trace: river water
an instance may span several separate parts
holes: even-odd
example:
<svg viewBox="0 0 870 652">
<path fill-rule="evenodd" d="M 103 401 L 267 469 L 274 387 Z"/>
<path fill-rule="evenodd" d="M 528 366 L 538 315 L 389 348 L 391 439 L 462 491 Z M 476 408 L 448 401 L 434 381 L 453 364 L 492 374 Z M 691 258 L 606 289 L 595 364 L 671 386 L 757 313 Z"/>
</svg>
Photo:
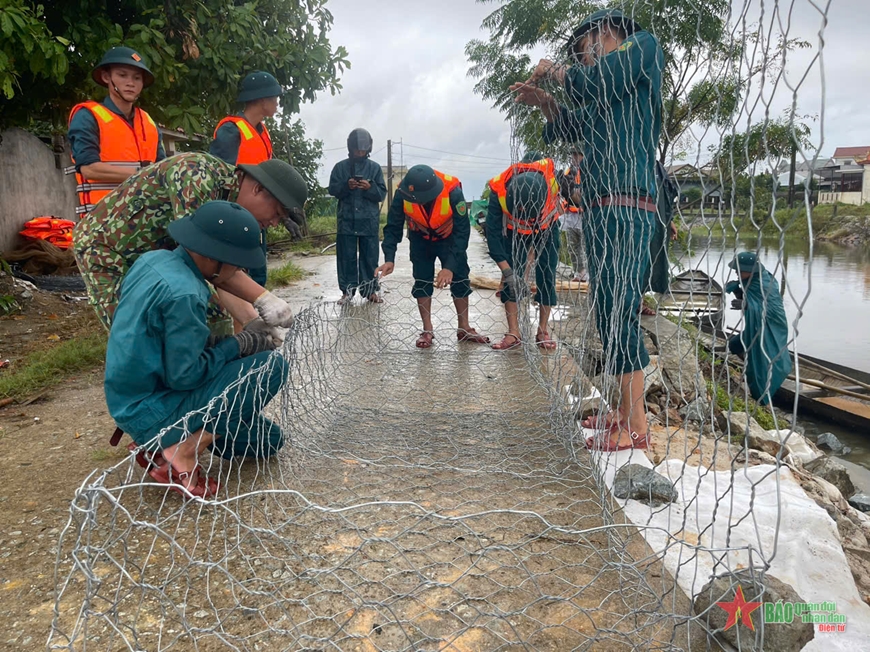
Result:
<svg viewBox="0 0 870 652">
<path fill-rule="evenodd" d="M 784 305 L 789 318 L 792 346 L 800 352 L 870 373 L 870 247 L 846 247 L 831 243 L 814 242 L 811 253 L 808 239 L 792 237 L 781 243 L 778 237 L 771 238 L 699 237 L 692 235 L 687 250 L 676 246 L 672 256 L 677 274 L 681 269 L 701 269 L 723 284 L 737 276 L 727 266 L 736 253 L 742 251 L 757 251 L 764 266 L 780 281 L 785 277 Z M 870 442 L 855 434 L 828 424 L 808 422 L 804 424 L 810 437 L 825 431 L 834 432 L 853 452 L 846 459 L 870 469 Z M 738 328 L 741 317 L 740 311 L 726 310 L 726 324 Z"/>
</svg>

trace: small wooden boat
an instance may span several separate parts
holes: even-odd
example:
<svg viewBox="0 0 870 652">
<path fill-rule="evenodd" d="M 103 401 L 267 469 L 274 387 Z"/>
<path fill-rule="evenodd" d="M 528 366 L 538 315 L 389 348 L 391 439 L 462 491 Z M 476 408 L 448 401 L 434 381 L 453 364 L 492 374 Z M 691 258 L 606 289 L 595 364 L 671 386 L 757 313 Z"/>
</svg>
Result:
<svg viewBox="0 0 870 652">
<path fill-rule="evenodd" d="M 857 434 L 870 435 L 870 373 L 861 371 L 806 355 L 800 354 L 792 374 L 783 384 L 774 397 L 774 401 L 785 409 L 790 409 L 794 404 L 795 396 L 799 388 L 798 408 L 800 413 L 804 413 L 854 429 Z M 795 378 L 798 368 L 801 381 L 798 388 Z"/>
<path fill-rule="evenodd" d="M 722 286 L 714 279 L 701 270 L 688 270 L 674 277 L 671 281 L 669 291 L 664 294 L 657 295 L 658 301 L 656 309 L 659 315 L 674 316 L 693 324 L 707 332 L 717 332 L 723 330 L 725 311 L 725 298 Z"/>
</svg>

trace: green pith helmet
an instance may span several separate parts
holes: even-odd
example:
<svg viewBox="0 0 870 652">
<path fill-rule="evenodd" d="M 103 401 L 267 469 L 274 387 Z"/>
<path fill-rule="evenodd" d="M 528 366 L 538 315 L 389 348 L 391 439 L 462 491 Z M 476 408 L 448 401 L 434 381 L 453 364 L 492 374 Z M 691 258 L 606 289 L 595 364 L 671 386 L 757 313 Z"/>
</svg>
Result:
<svg viewBox="0 0 870 652">
<path fill-rule="evenodd" d="M 247 269 L 262 268 L 266 263 L 265 255 L 260 245 L 261 231 L 259 224 L 250 212 L 236 203 L 218 200 L 205 203 L 191 215 L 172 222 L 168 228 L 170 235 L 181 246 L 188 250 L 219 262 Z"/>
<path fill-rule="evenodd" d="M 237 166 L 258 182 L 284 206 L 289 210 L 302 209 L 308 197 L 308 189 L 305 181 L 299 172 L 291 165 L 279 159 L 270 159 L 256 165 L 244 164 Z"/>
<path fill-rule="evenodd" d="M 619 9 L 602 9 L 591 14 L 583 20 L 579 26 L 575 29 L 569 42 L 569 49 L 574 49 L 582 36 L 602 22 L 606 22 L 610 24 L 621 28 L 629 36 L 634 33 L 643 29 L 639 24 L 627 17 Z"/>
<path fill-rule="evenodd" d="M 740 272 L 746 272 L 753 273 L 758 270 L 759 265 L 756 254 L 751 252 L 741 252 L 729 263 L 729 267 Z"/>
<path fill-rule="evenodd" d="M 535 171 L 530 171 L 517 174 L 510 179 L 507 185 L 506 206 L 510 214 L 522 219 L 533 219 L 539 217 L 543 212 L 547 201 L 548 193 L 547 183 L 542 173 Z"/>
<path fill-rule="evenodd" d="M 239 94 L 237 98 L 237 102 L 242 103 L 253 101 L 258 99 L 274 97 L 279 97 L 283 95 L 283 89 L 274 76 L 267 72 L 260 71 L 256 71 L 247 75 L 241 82 L 239 86 Z"/>
<path fill-rule="evenodd" d="M 92 72 L 92 77 L 96 83 L 104 87 L 108 86 L 102 79 L 100 72 L 105 68 L 115 65 L 124 65 L 133 67 L 142 71 L 143 77 L 143 87 L 148 87 L 154 83 L 154 75 L 147 66 L 145 59 L 137 52 L 131 48 L 120 46 L 112 48 L 105 53 L 99 63 Z"/>
<path fill-rule="evenodd" d="M 520 162 L 523 163 L 532 163 L 545 158 L 541 152 L 534 150 L 528 150 L 523 156 Z"/>
<path fill-rule="evenodd" d="M 436 175 L 434 170 L 430 166 L 424 165 L 414 165 L 408 172 L 402 180 L 399 186 L 399 190 L 408 197 L 409 201 L 418 204 L 426 204 L 436 198 L 441 192 L 443 188 L 443 181 Z"/>
</svg>

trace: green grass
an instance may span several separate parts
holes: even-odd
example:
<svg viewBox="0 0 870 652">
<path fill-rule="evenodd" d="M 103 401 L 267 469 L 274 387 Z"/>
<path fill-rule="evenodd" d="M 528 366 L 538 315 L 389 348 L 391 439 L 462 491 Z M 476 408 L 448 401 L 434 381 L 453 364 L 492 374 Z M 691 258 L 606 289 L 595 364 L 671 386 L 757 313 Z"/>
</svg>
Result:
<svg viewBox="0 0 870 652">
<path fill-rule="evenodd" d="M 293 282 L 298 281 L 306 277 L 308 273 L 292 261 L 288 261 L 282 266 L 277 268 L 269 269 L 267 277 L 266 288 L 270 290 L 280 287 L 286 286 Z"/>
<path fill-rule="evenodd" d="M 0 397 L 7 398 L 21 399 L 36 392 L 59 383 L 71 376 L 89 371 L 102 365 L 105 359 L 107 336 L 103 331 L 96 334 L 77 337 L 46 350 L 31 353 L 20 362 L 15 370 L 6 370 L 0 374 Z"/>
<path fill-rule="evenodd" d="M 714 398 L 715 403 L 720 410 L 725 413 L 732 412 L 747 412 L 764 430 L 771 430 L 777 427 L 772 413 L 769 408 L 759 405 L 751 399 L 747 402 L 737 396 L 729 396 L 728 392 L 720 385 L 708 380 L 707 386 L 710 393 Z"/>
<path fill-rule="evenodd" d="M 274 249 L 296 253 L 319 255 L 324 248 L 335 241 L 335 236 L 337 229 L 336 215 L 324 216 L 309 217 L 307 224 L 308 228 L 308 235 L 301 240 L 291 241 L 289 234 L 283 226 L 271 227 L 267 230 L 267 244 L 275 245 Z M 335 252 L 333 247 L 329 252 Z"/>
<path fill-rule="evenodd" d="M 772 219 L 761 211 L 757 211 L 754 223 L 748 215 L 739 215 L 734 217 L 733 222 L 728 218 L 723 221 L 694 226 L 690 233 L 695 237 L 705 237 L 709 235 L 720 237 L 724 235 L 755 236 L 759 231 L 766 235 L 779 235 L 783 230 L 787 235 L 804 236 L 809 235 L 809 226 L 804 205 L 800 204 L 791 209 L 783 208 L 776 210 Z M 813 233 L 817 237 L 821 236 L 836 237 L 848 234 L 839 232 L 838 224 L 851 217 L 870 217 L 870 204 L 859 206 L 838 204 L 836 217 L 834 213 L 834 205 L 826 204 L 817 206 L 813 209 L 812 216 Z"/>
</svg>

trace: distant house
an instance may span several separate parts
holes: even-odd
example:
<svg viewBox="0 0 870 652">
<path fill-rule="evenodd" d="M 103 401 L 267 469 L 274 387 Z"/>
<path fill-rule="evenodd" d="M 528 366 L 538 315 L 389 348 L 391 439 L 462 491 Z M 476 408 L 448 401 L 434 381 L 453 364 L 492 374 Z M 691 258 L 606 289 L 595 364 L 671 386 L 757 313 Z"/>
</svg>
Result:
<svg viewBox="0 0 870 652">
<path fill-rule="evenodd" d="M 696 188 L 703 200 L 704 205 L 717 206 L 721 201 L 721 188 L 709 166 L 698 168 L 690 164 L 681 164 L 667 167 L 668 176 L 679 188 L 679 200 L 681 204 L 687 203 L 698 193 L 690 191 Z"/>
<path fill-rule="evenodd" d="M 819 188 L 818 203 L 822 204 L 843 203 L 859 205 L 870 202 L 870 174 L 868 170 L 870 166 L 870 145 L 854 147 L 838 147 L 829 161 L 822 167 L 816 170 Z"/>
<path fill-rule="evenodd" d="M 159 130 L 163 140 L 166 157 L 181 153 L 187 150 L 178 146 L 182 143 L 200 143 L 205 140 L 205 136 L 198 134 L 188 135 L 180 128 L 172 130 L 159 125 Z"/>
</svg>

